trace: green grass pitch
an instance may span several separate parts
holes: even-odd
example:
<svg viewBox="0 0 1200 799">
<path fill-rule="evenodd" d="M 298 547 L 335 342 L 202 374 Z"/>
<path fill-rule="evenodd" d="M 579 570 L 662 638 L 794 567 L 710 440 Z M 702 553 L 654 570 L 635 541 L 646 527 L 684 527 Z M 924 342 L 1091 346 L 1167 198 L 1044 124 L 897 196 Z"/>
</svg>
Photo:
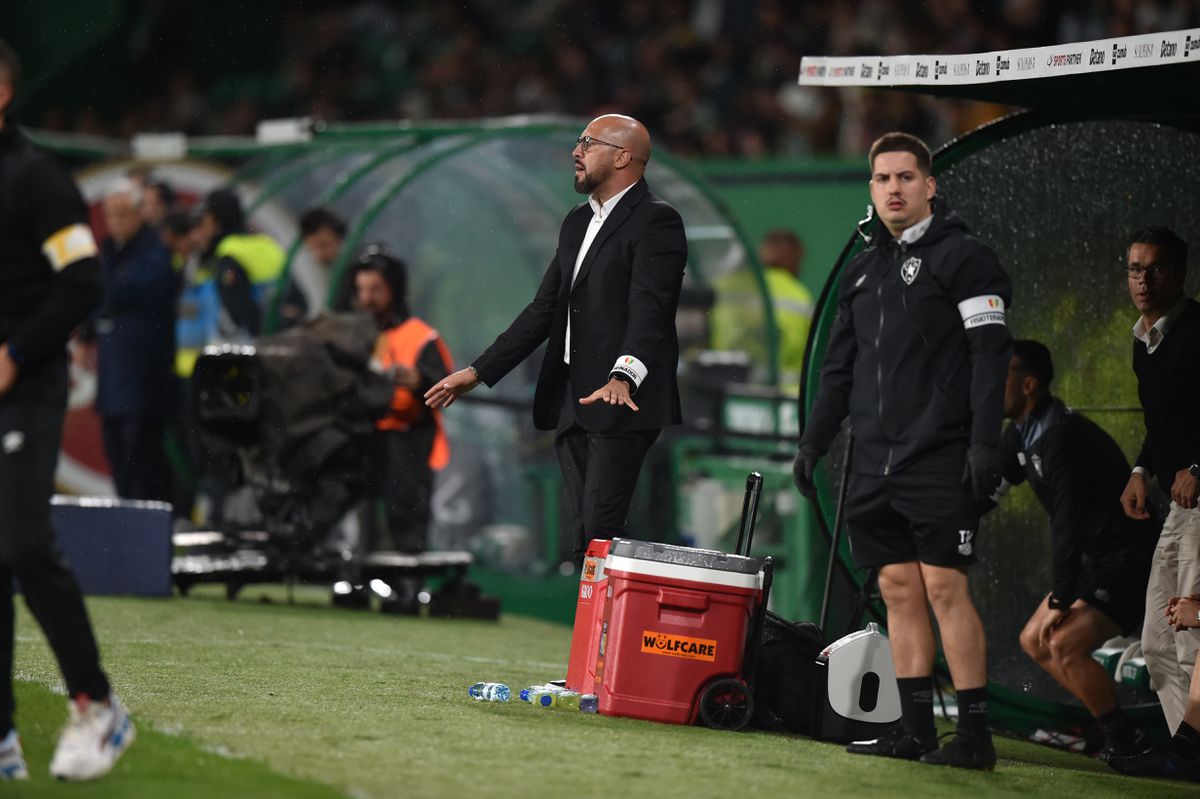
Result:
<svg viewBox="0 0 1200 799">
<path fill-rule="evenodd" d="M 35 780 L 0 786 L 0 797 L 33 797 L 349 797 L 746 797 L 862 796 L 978 797 L 1019 795 L 1055 797 L 1196 796 L 1195 786 L 1122 778 L 1097 761 L 1022 742 L 997 739 L 1000 761 L 994 773 L 975 773 L 848 755 L 839 746 L 760 732 L 738 733 L 540 710 L 518 702 L 494 704 L 470 701 L 465 689 L 476 680 L 499 680 L 517 688 L 564 675 L 570 632 L 566 627 L 513 616 L 496 623 L 389 617 L 324 607 L 324 592 L 302 591 L 296 606 L 255 600 L 267 590 L 250 587 L 241 601 L 228 602 L 207 591 L 188 599 L 152 600 L 96 598 L 89 601 L 107 669 L 138 723 L 139 739 L 109 778 L 90 785 L 54 784 L 47 775 L 48 759 L 66 712 L 56 667 L 35 624 L 23 609 L 18 618 L 18 720 Z"/>
</svg>

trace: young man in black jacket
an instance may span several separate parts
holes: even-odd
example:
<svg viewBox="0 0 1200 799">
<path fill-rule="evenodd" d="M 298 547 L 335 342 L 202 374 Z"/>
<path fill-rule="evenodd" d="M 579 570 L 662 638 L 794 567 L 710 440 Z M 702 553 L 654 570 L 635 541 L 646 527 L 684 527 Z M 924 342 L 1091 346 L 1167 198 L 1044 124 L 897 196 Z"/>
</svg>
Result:
<svg viewBox="0 0 1200 799">
<path fill-rule="evenodd" d="M 1052 589 L 1030 618 L 1020 636 L 1021 648 L 1044 670 L 1088 708 L 1104 732 L 1106 743 L 1099 756 L 1104 760 L 1135 755 L 1147 748 L 1148 739 L 1120 713 L 1113 679 L 1090 655 L 1104 640 L 1141 628 L 1151 556 L 1158 537 L 1160 519 L 1133 520 L 1123 514 L 1119 498 L 1129 474 L 1129 464 L 1115 441 L 1094 422 L 1068 408 L 1049 392 L 1054 368 L 1049 350 L 1037 340 L 1016 340 L 1014 344 L 1005 393 L 1005 416 L 1012 421 L 1002 435 L 1003 478 L 997 497 L 1011 486 L 1027 481 L 1051 518 Z"/>
<path fill-rule="evenodd" d="M 1154 555 L 1146 601 L 1147 614 L 1142 634 L 1143 653 L 1171 733 L 1178 731 L 1187 705 L 1189 685 L 1200 644 L 1200 629 L 1175 630 L 1161 623 L 1160 615 L 1171 599 L 1200 590 L 1200 510 L 1196 509 L 1200 488 L 1200 428 L 1197 424 L 1197 399 L 1200 388 L 1200 304 L 1185 295 L 1187 245 L 1167 228 L 1153 227 L 1136 232 L 1127 252 L 1127 277 L 1130 296 L 1141 315 L 1133 327 L 1133 363 L 1146 431 L 1145 440 L 1121 500 L 1127 515 L 1135 519 L 1149 518 L 1149 476 L 1157 476 L 1160 488 L 1172 498 Z"/>
<path fill-rule="evenodd" d="M 97 249 L 80 192 L 62 166 L 31 143 L 8 112 L 20 79 L 19 59 L 7 44 L 0 40 L 0 478 L 0 673 L 0 780 L 29 777 L 13 722 L 15 707 L 12 689 L 14 630 L 13 579 L 19 580 L 28 608 L 39 623 L 60 666 L 69 696 L 69 721 L 60 738 L 49 769 L 59 779 L 89 779 L 105 775 L 134 738 L 134 728 L 101 669 L 99 653 L 79 587 L 55 542 L 50 503 L 68 393 L 66 340 L 101 300 L 101 275 Z"/>
<path fill-rule="evenodd" d="M 888 133 L 874 143 L 869 154 L 871 199 L 879 219 L 868 248 L 845 268 L 839 289 L 838 314 L 831 331 L 815 403 L 805 427 L 795 465 L 796 484 L 805 495 L 814 496 L 812 476 L 817 459 L 828 450 L 847 415 L 854 435 L 853 473 L 846 503 L 847 530 L 857 567 L 878 569 L 880 589 L 888 611 L 889 638 L 901 694 L 902 722 L 875 741 L 852 743 L 848 751 L 977 769 L 992 769 L 996 757 L 986 722 L 986 647 L 983 626 L 969 594 L 967 568 L 974 562 L 978 517 L 974 501 L 989 496 L 999 482 L 999 444 L 1010 341 L 1004 315 L 1011 302 L 1011 285 L 992 250 L 969 234 L 964 222 L 937 197 L 928 147 L 911 134 Z M 932 674 L 936 648 L 928 611 L 930 604 L 937 618 L 960 709 L 958 735 L 939 750 L 933 721 Z"/>
</svg>

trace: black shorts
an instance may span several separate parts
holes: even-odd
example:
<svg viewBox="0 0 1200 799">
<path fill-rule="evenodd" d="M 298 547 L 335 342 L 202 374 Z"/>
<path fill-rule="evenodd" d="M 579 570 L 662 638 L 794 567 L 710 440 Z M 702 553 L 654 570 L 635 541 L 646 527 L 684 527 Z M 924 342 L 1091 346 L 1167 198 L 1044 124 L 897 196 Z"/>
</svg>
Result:
<svg viewBox="0 0 1200 799">
<path fill-rule="evenodd" d="M 1125 635 L 1141 629 L 1145 608 L 1145 602 L 1151 562 L 1141 554 L 1132 552 L 1127 555 L 1108 553 L 1099 559 L 1082 558 L 1076 584 L 1077 596 L 1090 606 L 1098 610 L 1118 624 Z"/>
<path fill-rule="evenodd" d="M 975 562 L 979 519 L 970 490 L 963 478 L 962 467 L 948 469 L 940 465 L 935 469 L 913 466 L 886 476 L 854 474 L 846 498 L 845 518 L 855 566 L 864 569 L 897 563 L 917 561 L 931 565 L 950 567 L 967 567 Z"/>
</svg>

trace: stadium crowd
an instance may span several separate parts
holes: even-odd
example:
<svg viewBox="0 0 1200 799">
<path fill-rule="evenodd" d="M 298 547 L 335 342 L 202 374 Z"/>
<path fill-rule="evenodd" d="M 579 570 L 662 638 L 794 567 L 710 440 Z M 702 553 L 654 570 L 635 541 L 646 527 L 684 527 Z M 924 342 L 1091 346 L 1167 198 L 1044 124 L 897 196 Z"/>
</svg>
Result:
<svg viewBox="0 0 1200 799">
<path fill-rule="evenodd" d="M 818 153 L 861 154 L 878 135 L 893 129 L 909 130 L 936 145 L 1003 112 L 999 107 L 853 89 L 802 88 L 796 85 L 799 62 L 805 55 L 829 55 L 975 52 L 1177 29 L 1200 24 L 1200 7 L 1189 0 L 1016 0 L 900 2 L 877 0 L 792 4 L 777 0 L 628 0 L 602 4 L 576 0 L 532 0 L 389 3 L 379 2 L 278 4 L 258 15 L 237 14 L 238 25 L 213 32 L 214 9 L 176 0 L 131 2 L 132 33 L 104 40 L 102 57 L 115 62 L 114 75 L 142 87 L 136 98 L 124 94 L 114 117 L 86 105 L 75 107 L 47 93 L 28 122 L 46 128 L 127 136 L 152 130 L 179 130 L 196 134 L 247 134 L 264 118 L 310 115 L 324 121 L 455 119 L 550 112 L 588 118 L 615 109 L 644 121 L 660 144 L 681 155 L 740 158 Z"/>
</svg>

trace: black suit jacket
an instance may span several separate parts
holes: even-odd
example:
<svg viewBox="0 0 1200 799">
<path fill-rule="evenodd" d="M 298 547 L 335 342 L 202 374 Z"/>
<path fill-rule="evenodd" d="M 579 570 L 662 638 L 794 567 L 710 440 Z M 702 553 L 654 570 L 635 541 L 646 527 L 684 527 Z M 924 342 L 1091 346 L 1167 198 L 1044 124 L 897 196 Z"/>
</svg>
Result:
<svg viewBox="0 0 1200 799">
<path fill-rule="evenodd" d="M 679 351 L 675 320 L 688 248 L 681 217 L 673 207 L 650 192 L 643 178 L 622 197 L 593 240 L 572 286 L 573 267 L 594 211 L 586 202 L 572 210 L 561 225 L 558 247 L 533 300 L 483 354 L 472 363 L 485 385 L 493 386 L 544 342 L 548 343 L 534 398 L 534 422 L 539 429 L 556 429 L 562 407 L 562 384 L 567 379 L 577 422 L 592 433 L 652 429 L 682 422 L 676 375 Z M 633 356 L 644 364 L 648 372 L 633 396 L 639 412 L 605 403 L 582 406 L 576 401 L 606 384 L 618 357 Z M 568 312 L 571 316 L 571 355 L 569 368 L 562 363 Z"/>
</svg>

